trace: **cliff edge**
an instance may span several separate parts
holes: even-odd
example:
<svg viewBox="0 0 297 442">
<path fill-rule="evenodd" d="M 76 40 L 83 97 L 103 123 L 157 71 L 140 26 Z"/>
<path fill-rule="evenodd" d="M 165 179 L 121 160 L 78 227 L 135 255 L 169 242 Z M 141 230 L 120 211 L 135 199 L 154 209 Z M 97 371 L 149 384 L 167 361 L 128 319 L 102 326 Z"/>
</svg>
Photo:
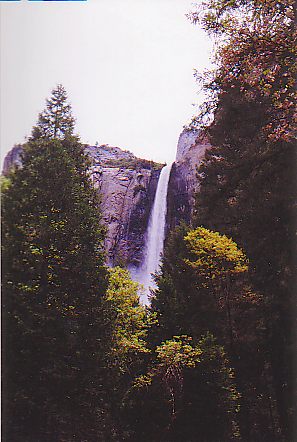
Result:
<svg viewBox="0 0 297 442">
<path fill-rule="evenodd" d="M 194 196 L 198 189 L 197 176 L 197 168 L 204 158 L 206 150 L 211 147 L 209 142 L 206 137 L 195 130 L 184 129 L 179 138 L 177 148 L 176 159 L 172 167 L 168 190 L 167 202 L 168 206 L 167 211 L 167 231 L 174 229 L 182 220 L 189 224 L 193 215 L 194 205 Z"/>
<path fill-rule="evenodd" d="M 85 150 L 91 159 L 90 173 L 95 187 L 100 194 L 102 222 L 106 228 L 105 247 L 107 264 L 112 265 L 120 264 L 138 267 L 142 261 L 142 255 L 144 248 L 145 234 L 160 172 L 164 165 L 138 158 L 129 151 L 107 145 L 95 146 L 86 145 Z M 12 167 L 21 165 L 21 159 L 22 145 L 17 145 L 7 154 L 4 160 L 3 175 Z"/>
</svg>

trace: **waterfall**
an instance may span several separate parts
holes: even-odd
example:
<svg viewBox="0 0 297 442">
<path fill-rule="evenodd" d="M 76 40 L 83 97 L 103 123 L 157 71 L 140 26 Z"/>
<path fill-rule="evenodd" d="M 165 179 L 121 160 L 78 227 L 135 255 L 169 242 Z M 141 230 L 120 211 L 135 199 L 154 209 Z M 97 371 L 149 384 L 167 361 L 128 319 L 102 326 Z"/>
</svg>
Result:
<svg viewBox="0 0 297 442">
<path fill-rule="evenodd" d="M 160 256 L 163 251 L 163 245 L 164 245 L 166 221 L 167 205 L 167 191 L 171 168 L 171 164 L 163 167 L 160 174 L 157 187 L 153 205 L 148 225 L 146 236 L 146 245 L 144 253 L 144 258 L 142 266 L 137 270 L 132 273 L 133 277 L 145 287 L 145 294 L 141 298 L 142 302 L 146 304 L 148 303 L 149 288 L 155 287 L 155 284 L 151 276 L 151 274 L 156 272 L 159 268 L 160 260 Z"/>
</svg>

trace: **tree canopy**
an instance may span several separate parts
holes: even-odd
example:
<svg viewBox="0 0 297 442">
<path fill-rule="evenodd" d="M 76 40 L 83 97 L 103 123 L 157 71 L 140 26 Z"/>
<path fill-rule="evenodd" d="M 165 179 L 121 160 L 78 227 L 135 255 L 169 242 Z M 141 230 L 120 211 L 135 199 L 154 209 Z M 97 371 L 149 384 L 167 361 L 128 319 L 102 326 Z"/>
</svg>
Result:
<svg viewBox="0 0 297 442">
<path fill-rule="evenodd" d="M 276 436 L 289 440 L 293 438 L 295 405 L 294 357 L 292 350 L 296 341 L 296 300 L 294 287 L 296 283 L 296 251 L 295 247 L 296 221 L 296 150 L 295 146 L 296 130 L 296 115 L 295 111 L 296 91 L 295 82 L 297 69 L 296 56 L 295 3 L 290 0 L 276 1 L 270 0 L 264 1 L 252 0 L 233 2 L 223 1 L 205 1 L 189 17 L 195 23 L 199 23 L 216 39 L 216 69 L 203 75 L 196 73 L 208 96 L 201 113 L 193 121 L 193 126 L 205 129 L 212 145 L 198 171 L 199 191 L 196 196 L 196 212 L 194 226 L 202 226 L 230 236 L 245 250 L 250 263 L 251 284 L 263 295 L 262 321 L 265 329 L 266 366 L 271 366 L 272 373 L 267 384 L 276 399 L 279 418 L 273 417 Z"/>
<path fill-rule="evenodd" d="M 106 272 L 103 265 L 103 230 L 100 224 L 99 200 L 89 178 L 87 157 L 78 139 L 70 136 L 73 120 L 69 113 L 70 120 L 58 124 L 49 119 L 48 132 L 43 120 L 43 135 L 28 142 L 23 148 L 22 165 L 7 176 L 9 183 L 3 193 L 2 206 L 3 306 L 4 358 L 6 368 L 5 407 L 7 440 L 68 440 L 73 437 L 90 438 L 98 426 L 95 416 L 102 405 L 99 392 L 93 389 L 93 382 L 101 384 L 99 368 L 103 353 L 104 326 L 102 301 L 106 285 Z M 53 103 L 64 89 L 59 87 L 47 103 Z M 61 100 L 60 112 L 68 114 L 69 108 Z"/>
<path fill-rule="evenodd" d="M 72 112 L 71 105 L 67 101 L 67 93 L 64 87 L 60 83 L 52 90 L 52 94 L 50 98 L 46 100 L 46 107 L 43 112 L 40 113 L 36 126 L 33 127 L 32 132 L 32 139 L 43 138 L 49 139 L 50 138 L 62 139 L 73 134 L 75 122 Z"/>
</svg>

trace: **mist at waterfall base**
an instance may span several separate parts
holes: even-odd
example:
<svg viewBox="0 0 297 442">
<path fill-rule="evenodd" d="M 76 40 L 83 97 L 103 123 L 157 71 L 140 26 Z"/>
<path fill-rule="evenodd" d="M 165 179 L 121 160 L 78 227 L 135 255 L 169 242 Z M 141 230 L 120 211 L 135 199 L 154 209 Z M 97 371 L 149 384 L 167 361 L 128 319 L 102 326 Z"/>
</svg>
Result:
<svg viewBox="0 0 297 442">
<path fill-rule="evenodd" d="M 155 288 L 156 286 L 152 276 L 155 272 L 159 270 L 161 255 L 163 251 L 165 236 L 167 205 L 167 193 L 168 185 L 172 164 L 168 164 L 162 168 L 159 178 L 153 205 L 149 220 L 146 236 L 146 243 L 144 252 L 142 265 L 138 268 L 131 268 L 130 271 L 133 279 L 143 285 L 145 291 L 139 295 L 143 304 L 148 304 L 149 300 L 150 288 Z"/>
</svg>

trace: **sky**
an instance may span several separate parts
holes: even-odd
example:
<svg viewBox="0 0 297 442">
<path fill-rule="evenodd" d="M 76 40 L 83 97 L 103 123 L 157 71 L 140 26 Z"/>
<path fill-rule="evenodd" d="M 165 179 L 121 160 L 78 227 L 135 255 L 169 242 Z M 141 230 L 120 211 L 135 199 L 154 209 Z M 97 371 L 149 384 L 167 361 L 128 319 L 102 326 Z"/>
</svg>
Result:
<svg viewBox="0 0 297 442">
<path fill-rule="evenodd" d="M 66 88 L 76 121 L 76 132 L 80 135 L 82 142 L 93 144 L 107 144 L 132 151 L 136 156 L 162 162 L 174 160 L 178 138 L 184 126 L 198 110 L 194 105 L 203 100 L 193 75 L 194 69 L 201 71 L 210 67 L 212 45 L 204 31 L 190 23 L 184 15 L 192 9 L 192 2 L 188 0 L 102 0 L 43 2 L 22 0 L 18 2 L 0 2 L 1 29 L 1 159 L 17 143 L 22 143 L 29 134 L 53 88 L 60 82 Z"/>
</svg>

